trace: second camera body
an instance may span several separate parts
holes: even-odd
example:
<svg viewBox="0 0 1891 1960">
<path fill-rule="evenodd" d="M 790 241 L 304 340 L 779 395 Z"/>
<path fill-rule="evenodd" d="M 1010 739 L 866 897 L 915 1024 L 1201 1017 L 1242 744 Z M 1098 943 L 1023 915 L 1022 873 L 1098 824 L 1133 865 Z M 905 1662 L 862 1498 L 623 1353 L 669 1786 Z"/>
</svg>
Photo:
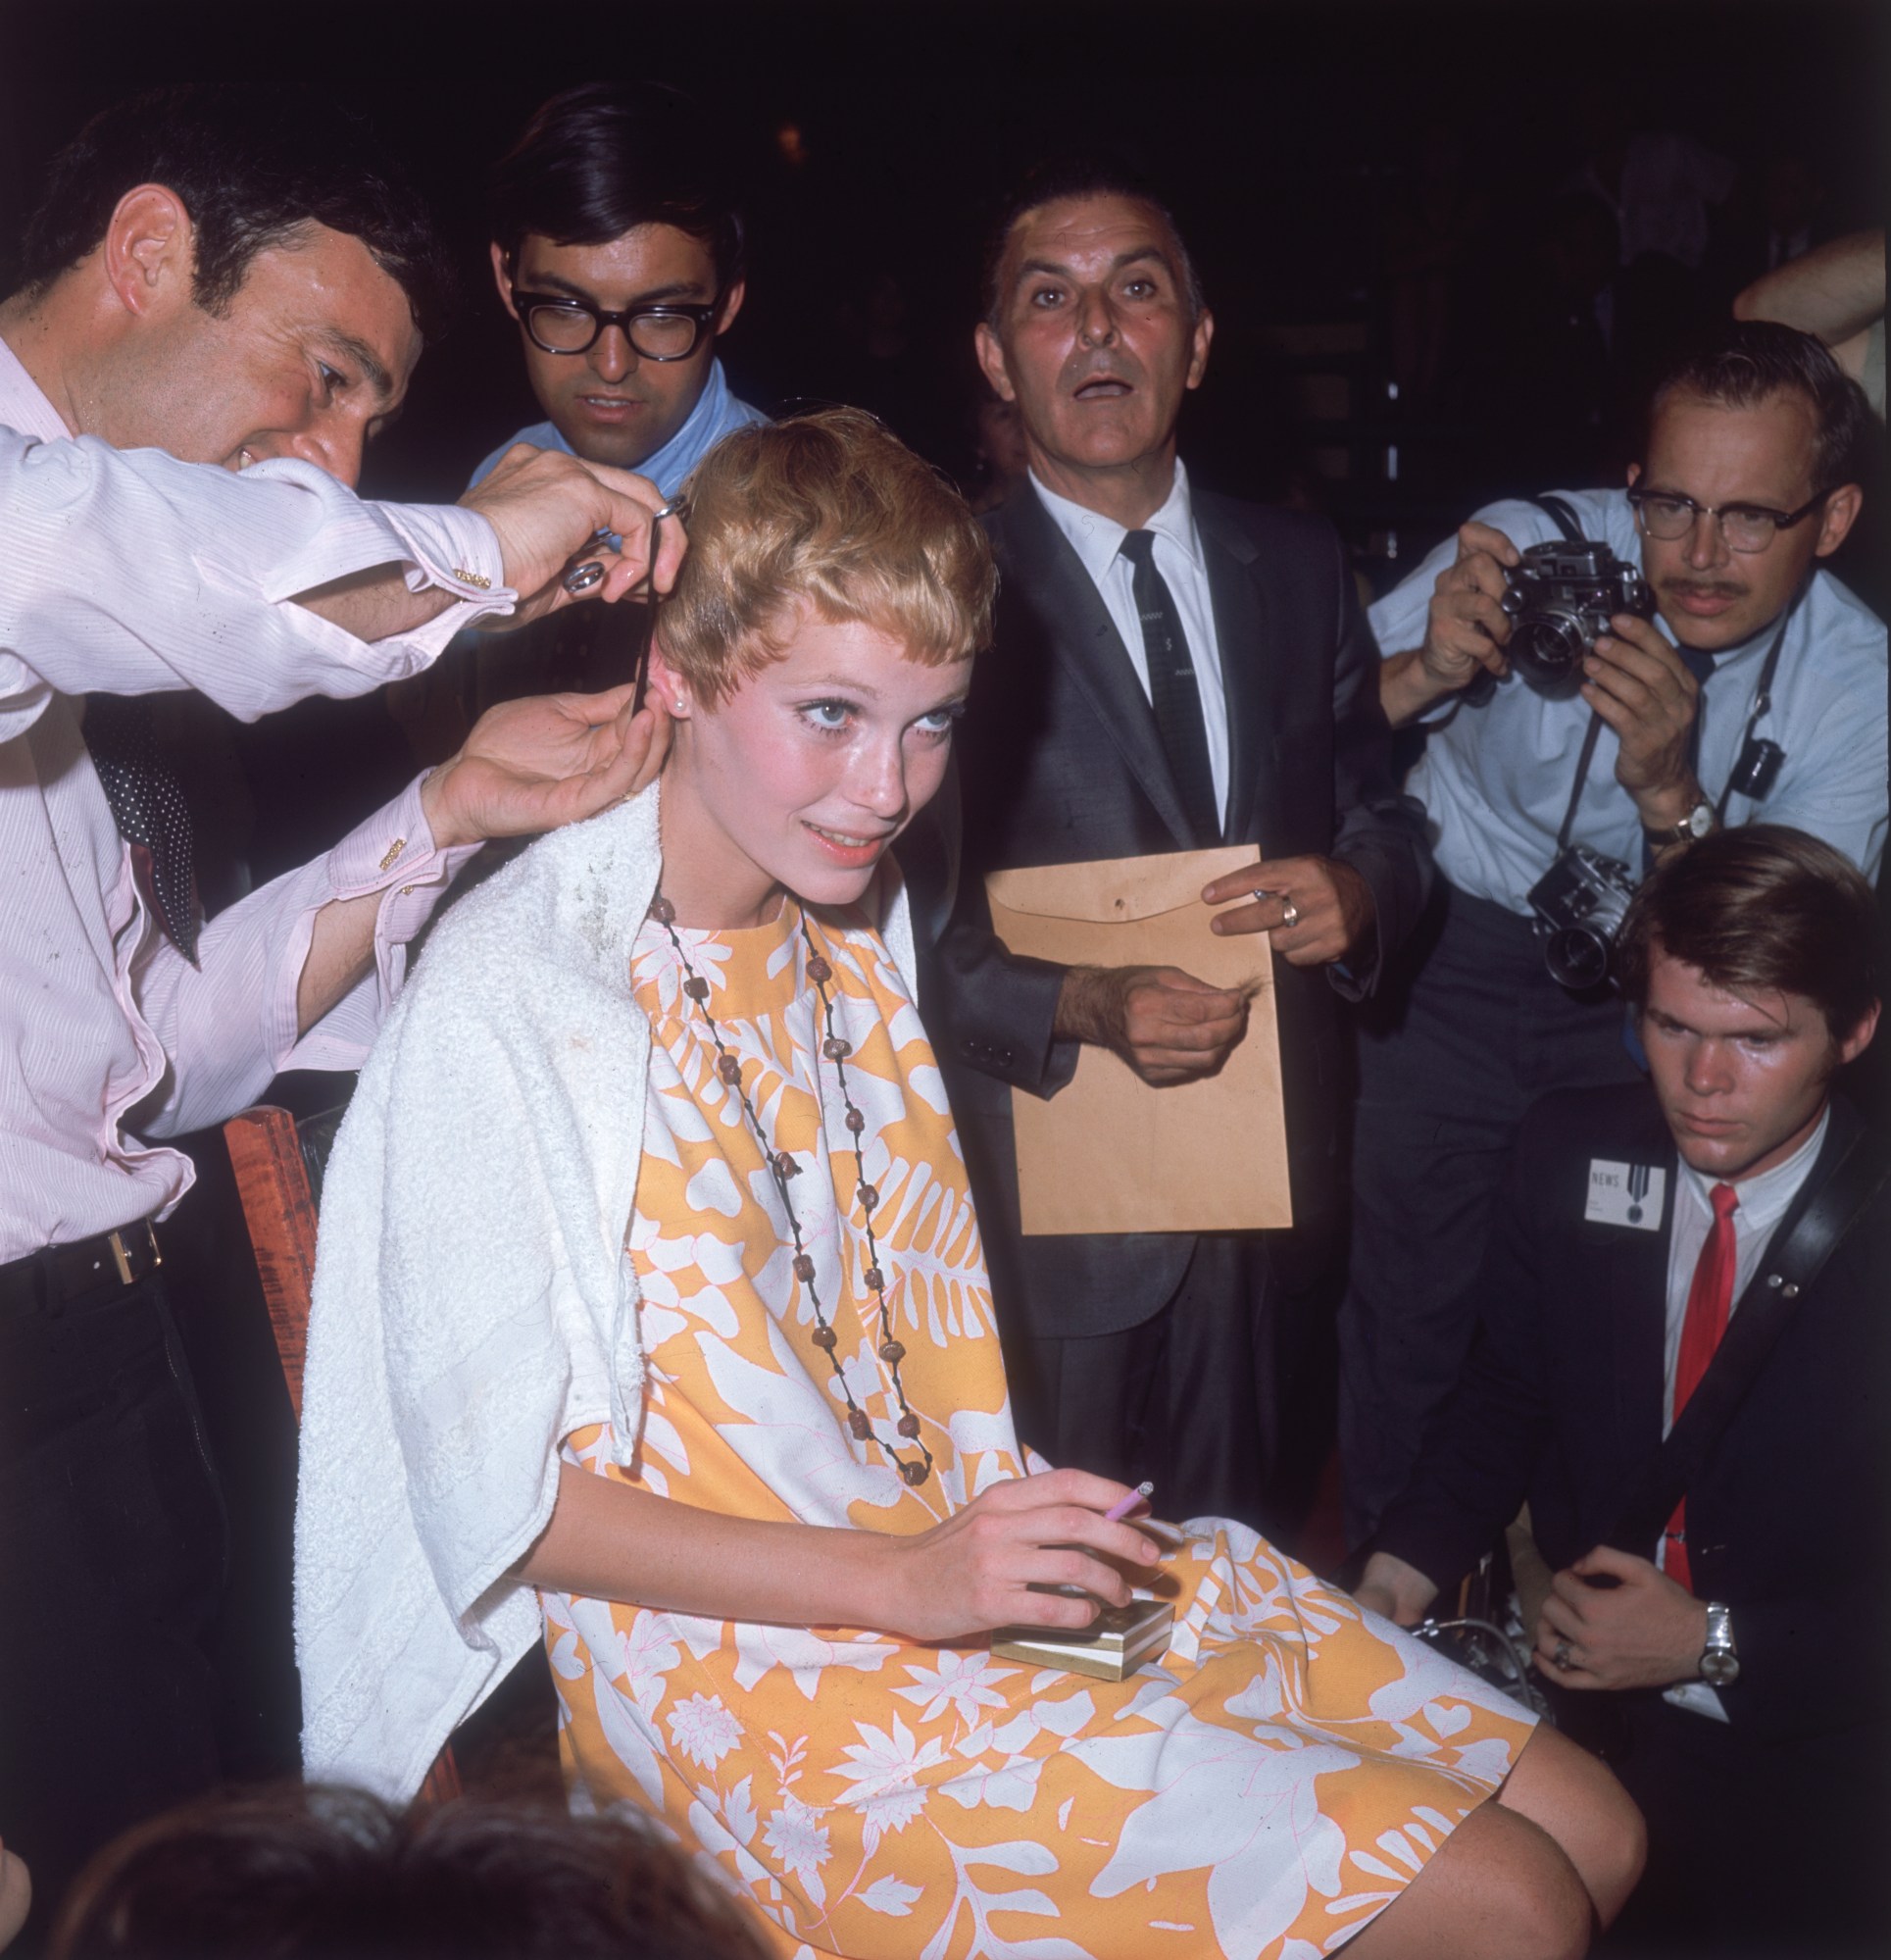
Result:
<svg viewBox="0 0 1891 1960">
<path fill-rule="evenodd" d="M 1611 617 L 1621 612 L 1651 620 L 1656 612 L 1654 594 L 1636 568 L 1616 557 L 1607 543 L 1579 539 L 1541 543 L 1524 548 L 1519 566 L 1507 572 L 1502 607 L 1514 624 L 1507 651 L 1527 682 L 1547 694 L 1572 694 L 1582 680 L 1581 663 L 1600 635 L 1608 631 Z"/>
<path fill-rule="evenodd" d="M 1550 973 L 1561 985 L 1579 994 L 1604 988 L 1611 981 L 1615 942 L 1637 885 L 1627 866 L 1577 843 L 1568 844 L 1528 894 Z"/>
</svg>

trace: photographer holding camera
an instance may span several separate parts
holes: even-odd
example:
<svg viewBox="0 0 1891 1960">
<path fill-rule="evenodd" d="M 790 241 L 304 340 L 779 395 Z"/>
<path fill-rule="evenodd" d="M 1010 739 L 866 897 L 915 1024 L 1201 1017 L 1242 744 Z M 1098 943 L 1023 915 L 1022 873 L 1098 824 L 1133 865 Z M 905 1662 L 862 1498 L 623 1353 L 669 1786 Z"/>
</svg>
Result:
<svg viewBox="0 0 1891 1960">
<path fill-rule="evenodd" d="M 1459 1378 L 1471 1332 L 1462 1304 L 1479 1265 L 1518 1123 L 1531 1101 L 1552 1089 L 1637 1080 L 1609 973 L 1611 941 L 1635 885 L 1654 861 L 1717 829 L 1762 820 L 1810 831 L 1875 876 L 1886 830 L 1886 627 L 1818 564 L 1844 541 L 1863 502 L 1854 468 L 1869 424 L 1863 396 L 1815 338 L 1771 323 L 1743 323 L 1672 367 L 1654 389 L 1642 454 L 1622 489 L 1490 505 L 1371 610 L 1387 719 L 1427 725 L 1429 743 L 1406 785 L 1429 812 L 1441 898 L 1406 981 L 1362 1030 L 1352 1261 L 1341 1316 L 1341 1437 L 1350 1536 L 1365 1538 L 1413 1465 L 1426 1423 Z"/>
</svg>

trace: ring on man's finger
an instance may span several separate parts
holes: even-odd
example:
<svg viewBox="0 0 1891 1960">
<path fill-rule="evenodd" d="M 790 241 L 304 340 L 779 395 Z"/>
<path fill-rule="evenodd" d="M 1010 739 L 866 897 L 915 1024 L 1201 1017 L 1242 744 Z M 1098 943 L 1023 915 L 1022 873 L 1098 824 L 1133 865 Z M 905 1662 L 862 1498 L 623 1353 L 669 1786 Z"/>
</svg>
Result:
<svg viewBox="0 0 1891 1960">
<path fill-rule="evenodd" d="M 1265 887 L 1254 887 L 1249 894 L 1255 901 L 1277 900 L 1282 908 L 1281 926 L 1289 929 L 1297 924 L 1300 916 L 1299 910 L 1294 900 L 1286 894 L 1275 892 Z"/>
<path fill-rule="evenodd" d="M 1571 1648 L 1568 1638 L 1560 1637 L 1557 1641 L 1552 1654 L 1552 1664 L 1558 1671 L 1568 1671 L 1572 1665 Z"/>
</svg>

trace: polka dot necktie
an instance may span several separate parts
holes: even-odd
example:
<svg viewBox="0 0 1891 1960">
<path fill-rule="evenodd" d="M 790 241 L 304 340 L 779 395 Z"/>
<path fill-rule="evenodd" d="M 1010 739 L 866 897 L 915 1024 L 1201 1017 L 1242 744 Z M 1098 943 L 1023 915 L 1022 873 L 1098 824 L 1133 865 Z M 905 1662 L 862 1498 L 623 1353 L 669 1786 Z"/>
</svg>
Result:
<svg viewBox="0 0 1891 1960">
<path fill-rule="evenodd" d="M 143 698 L 98 694 L 87 696 L 83 734 L 121 834 L 128 845 L 140 893 L 165 933 L 194 967 L 201 914 L 194 870 L 191 821 L 178 779 L 163 756 L 149 701 Z"/>
</svg>

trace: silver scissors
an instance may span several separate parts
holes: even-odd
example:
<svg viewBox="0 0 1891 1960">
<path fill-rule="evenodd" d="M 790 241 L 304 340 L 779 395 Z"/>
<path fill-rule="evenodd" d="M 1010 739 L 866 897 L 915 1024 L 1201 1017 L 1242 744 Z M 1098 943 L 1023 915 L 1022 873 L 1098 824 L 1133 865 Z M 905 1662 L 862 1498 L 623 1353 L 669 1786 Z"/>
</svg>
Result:
<svg viewBox="0 0 1891 1960">
<path fill-rule="evenodd" d="M 647 693 L 649 659 L 658 608 L 654 588 L 654 574 L 661 524 L 667 520 L 682 520 L 688 512 L 688 498 L 680 493 L 665 502 L 652 516 L 649 564 L 633 596 L 640 600 L 637 624 L 631 628 L 635 638 L 632 671 L 635 682 L 632 713 L 642 710 Z M 606 577 L 602 563 L 590 559 L 569 571 L 562 581 L 567 591 L 578 595 L 595 587 Z M 588 549 L 617 544 L 616 534 L 601 528 L 587 542 Z"/>
<path fill-rule="evenodd" d="M 564 575 L 562 581 L 565 590 L 574 596 L 580 595 L 601 583 L 605 577 L 605 568 L 598 559 L 587 559 L 574 566 Z M 663 520 L 684 516 L 688 507 L 688 499 L 680 494 L 662 505 L 654 515 L 652 522 L 652 565 L 656 554 L 656 528 Z M 620 548 L 621 541 L 618 535 L 607 528 L 599 528 L 580 550 L 593 551 L 608 547 L 614 549 Z"/>
</svg>

